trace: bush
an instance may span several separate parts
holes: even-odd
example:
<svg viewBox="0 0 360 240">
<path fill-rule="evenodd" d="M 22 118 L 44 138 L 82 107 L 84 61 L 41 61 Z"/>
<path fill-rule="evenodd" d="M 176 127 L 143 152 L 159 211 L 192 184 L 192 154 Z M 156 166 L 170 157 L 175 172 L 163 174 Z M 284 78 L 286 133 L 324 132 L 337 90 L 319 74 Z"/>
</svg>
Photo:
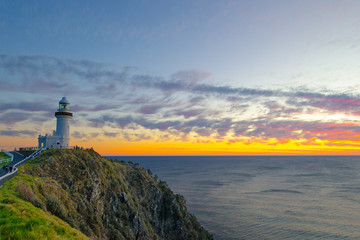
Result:
<svg viewBox="0 0 360 240">
<path fill-rule="evenodd" d="M 184 197 L 180 194 L 176 194 L 175 196 L 178 203 L 184 206 L 186 205 L 186 201 Z"/>
<path fill-rule="evenodd" d="M 50 195 L 46 195 L 46 207 L 48 211 L 49 211 L 56 216 L 66 221 L 67 219 L 67 213 L 65 209 L 61 204 L 57 197 L 55 196 Z"/>
<path fill-rule="evenodd" d="M 19 181 L 17 188 L 17 189 L 19 193 L 19 197 L 26 201 L 31 202 L 31 199 L 35 197 L 36 197 L 31 188 L 29 185 L 25 184 L 21 181 Z"/>
<path fill-rule="evenodd" d="M 45 207 L 44 203 L 35 196 L 32 198 L 30 199 L 32 200 L 30 200 L 32 204 L 36 207 L 44 210 L 45 208 Z"/>
<path fill-rule="evenodd" d="M 161 207 L 160 210 L 160 215 L 161 219 L 166 220 L 171 216 L 172 212 L 172 205 L 173 205 L 171 196 L 168 194 L 164 194 L 162 201 Z"/>
</svg>

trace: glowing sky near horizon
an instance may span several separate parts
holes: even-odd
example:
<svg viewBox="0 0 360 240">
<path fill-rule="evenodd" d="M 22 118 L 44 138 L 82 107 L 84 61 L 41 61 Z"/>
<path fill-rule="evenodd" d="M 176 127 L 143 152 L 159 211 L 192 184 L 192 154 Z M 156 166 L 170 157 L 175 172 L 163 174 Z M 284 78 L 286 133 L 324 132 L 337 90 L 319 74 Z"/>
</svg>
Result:
<svg viewBox="0 0 360 240">
<path fill-rule="evenodd" d="M 179 155 L 208 154 L 234 155 L 243 154 L 360 154 L 360 148 L 360 22 L 360 1 L 208 1 L 10 1 L 0 0 L 0 148 L 10 149 L 21 146 L 37 146 L 37 134 L 51 133 L 55 126 L 54 113 L 62 96 L 69 98 L 74 116 L 71 127 L 71 145 L 91 147 L 106 155 Z"/>
</svg>

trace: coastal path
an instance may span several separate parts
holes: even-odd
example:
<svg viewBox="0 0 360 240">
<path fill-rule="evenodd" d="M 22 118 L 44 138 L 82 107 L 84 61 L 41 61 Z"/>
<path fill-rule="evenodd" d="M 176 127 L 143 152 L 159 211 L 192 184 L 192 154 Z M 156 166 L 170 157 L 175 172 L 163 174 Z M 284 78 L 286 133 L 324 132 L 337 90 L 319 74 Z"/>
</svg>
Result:
<svg viewBox="0 0 360 240">
<path fill-rule="evenodd" d="M 10 165 L 12 166 L 16 164 L 25 158 L 25 156 L 15 151 L 11 151 L 13 152 L 9 152 L 13 155 L 13 160 L 6 165 L 10 166 Z M 6 174 L 5 170 L 1 167 L 0 172 L 0 177 L 4 176 Z"/>
<path fill-rule="evenodd" d="M 0 186 L 1 188 L 2 184 L 16 175 L 19 167 L 24 164 L 29 160 L 39 155 L 44 149 L 40 148 L 29 156 L 27 157 L 25 157 L 21 154 L 15 151 L 11 152 L 11 153 L 13 160 L 7 165 L 11 166 L 9 165 L 13 166 L 13 168 L 12 172 L 8 172 L 6 173 L 1 167 L 0 174 Z"/>
</svg>

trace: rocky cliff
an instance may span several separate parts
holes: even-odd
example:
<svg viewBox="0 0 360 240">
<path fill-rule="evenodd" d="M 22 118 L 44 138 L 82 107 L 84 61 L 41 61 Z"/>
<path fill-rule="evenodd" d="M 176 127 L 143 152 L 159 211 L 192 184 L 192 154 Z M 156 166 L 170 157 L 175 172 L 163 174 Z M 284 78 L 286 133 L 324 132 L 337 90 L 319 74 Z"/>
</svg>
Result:
<svg viewBox="0 0 360 240">
<path fill-rule="evenodd" d="M 48 150 L 21 168 L 17 177 L 5 184 L 5 188 L 13 187 L 17 189 L 12 192 L 25 202 L 45 214 L 54 215 L 70 225 L 72 229 L 76 229 L 91 239 L 212 239 L 211 235 L 197 222 L 196 218 L 187 211 L 185 201 L 181 195 L 175 194 L 169 189 L 165 182 L 159 181 L 142 168 L 133 164 L 111 161 L 103 158 L 93 150 L 75 150 Z M 6 203 L 1 204 L 1 189 L 0 191 L 0 208 L 4 207 Z M 5 230 L 0 227 L 0 232 Z"/>
</svg>

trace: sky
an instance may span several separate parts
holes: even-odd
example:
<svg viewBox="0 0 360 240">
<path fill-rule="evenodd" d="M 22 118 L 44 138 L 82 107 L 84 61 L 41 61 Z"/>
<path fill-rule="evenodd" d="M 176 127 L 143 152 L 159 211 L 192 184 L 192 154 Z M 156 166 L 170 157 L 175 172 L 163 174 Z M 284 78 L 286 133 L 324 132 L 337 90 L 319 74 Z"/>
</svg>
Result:
<svg viewBox="0 0 360 240">
<path fill-rule="evenodd" d="M 56 126 L 55 113 L 60 99 L 65 95 L 69 100 L 72 113 L 70 144 L 93 148 L 103 155 L 316 155 L 360 155 L 360 1 L 304 0 L 298 1 L 264 0 L 244 1 L 193 0 L 175 1 L 155 0 L 121 1 L 34 1 L 0 0 L 0 148 L 9 150 L 26 146 L 37 146 L 37 137 L 53 131 Z"/>
</svg>

